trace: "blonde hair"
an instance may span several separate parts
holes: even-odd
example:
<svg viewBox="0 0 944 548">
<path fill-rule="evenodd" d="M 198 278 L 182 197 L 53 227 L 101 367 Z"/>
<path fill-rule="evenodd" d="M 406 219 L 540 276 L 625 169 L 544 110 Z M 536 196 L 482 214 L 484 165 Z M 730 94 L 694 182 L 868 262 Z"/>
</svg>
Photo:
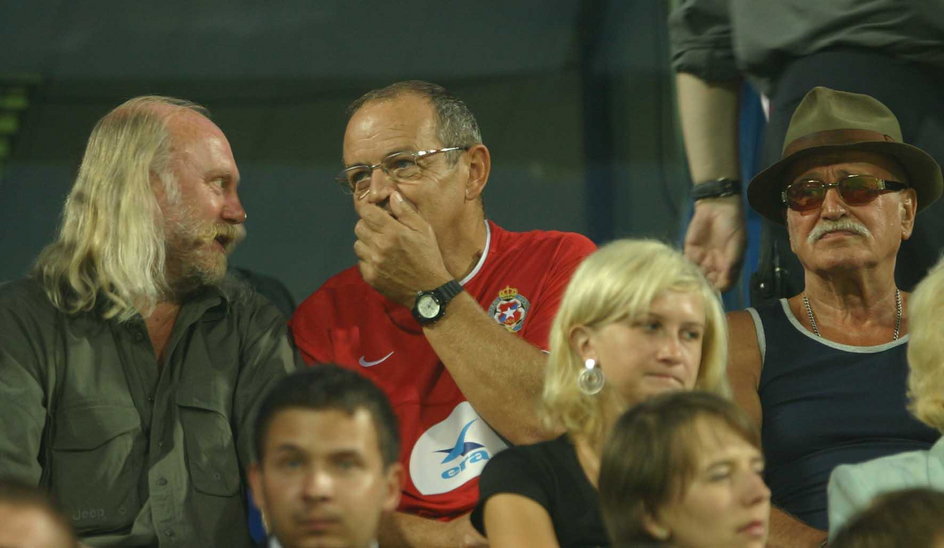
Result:
<svg viewBox="0 0 944 548">
<path fill-rule="evenodd" d="M 146 316 L 168 288 L 164 273 L 165 243 L 161 212 L 152 185 L 152 177 L 160 181 L 172 201 L 178 190 L 173 175 L 168 171 L 172 146 L 167 124 L 168 116 L 180 109 L 188 109 L 207 116 L 206 109 L 188 101 L 168 97 L 142 96 L 127 101 L 104 116 L 92 130 L 76 180 L 65 202 L 58 238 L 41 251 L 32 272 L 41 281 L 50 300 L 62 311 L 72 314 L 95 309 L 105 318 L 129 319 L 139 312 Z"/>
<path fill-rule="evenodd" d="M 580 355 L 568 339 L 575 326 L 584 326 L 592 329 L 625 319 L 638 319 L 648 314 L 652 301 L 666 291 L 690 292 L 701 296 L 706 314 L 702 351 L 695 388 L 727 397 L 729 392 L 725 370 L 727 362 L 727 329 L 722 306 L 718 295 L 695 265 L 674 249 L 659 241 L 623 239 L 607 244 L 585 259 L 575 272 L 566 290 L 550 331 L 550 355 L 545 378 L 542 406 L 546 426 L 553 428 L 563 427 L 570 433 L 584 436 L 591 440 L 600 440 L 603 434 L 605 411 L 621 412 L 627 405 L 614 390 L 607 386 L 597 395 L 585 395 L 577 386 L 577 377 L 584 365 Z"/>
<path fill-rule="evenodd" d="M 908 302 L 908 314 L 910 337 L 907 352 L 909 367 L 908 385 L 909 409 L 922 422 L 944 433 L 944 338 L 944 316 L 941 312 L 944 308 L 944 258 L 931 269 L 927 275 L 916 287 Z"/>
</svg>

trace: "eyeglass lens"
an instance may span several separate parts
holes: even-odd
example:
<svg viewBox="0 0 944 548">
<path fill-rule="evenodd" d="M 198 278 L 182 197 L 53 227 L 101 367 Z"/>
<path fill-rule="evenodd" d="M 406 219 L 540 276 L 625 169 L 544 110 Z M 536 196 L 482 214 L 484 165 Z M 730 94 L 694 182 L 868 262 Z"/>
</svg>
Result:
<svg viewBox="0 0 944 548">
<path fill-rule="evenodd" d="M 844 178 L 835 183 L 826 183 L 814 180 L 797 182 L 790 185 L 785 192 L 786 203 L 790 208 L 799 211 L 806 211 L 819 207 L 824 200 L 829 188 L 836 188 L 840 196 L 845 203 L 852 205 L 860 205 L 873 201 L 879 194 L 888 191 L 882 188 L 882 180 L 876 177 L 864 175 L 855 175 Z"/>
<path fill-rule="evenodd" d="M 416 153 L 406 152 L 396 152 L 382 159 L 380 163 L 374 166 L 356 166 L 345 170 L 339 178 L 342 183 L 347 185 L 348 189 L 355 193 L 361 193 L 369 188 L 371 176 L 374 169 L 379 168 L 392 178 L 400 181 L 409 180 L 417 177 L 421 172 Z"/>
</svg>

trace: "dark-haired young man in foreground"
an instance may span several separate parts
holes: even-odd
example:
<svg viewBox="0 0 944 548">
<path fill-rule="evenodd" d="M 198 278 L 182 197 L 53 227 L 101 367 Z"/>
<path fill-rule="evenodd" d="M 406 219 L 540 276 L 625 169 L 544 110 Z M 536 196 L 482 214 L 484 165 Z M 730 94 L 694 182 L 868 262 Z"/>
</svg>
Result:
<svg viewBox="0 0 944 548">
<path fill-rule="evenodd" d="M 372 382 L 354 372 L 331 365 L 296 373 L 284 379 L 265 397 L 255 424 L 255 445 L 257 460 L 249 469 L 249 478 L 253 493 L 270 535 L 269 546 L 286 548 L 342 546 L 356 548 L 374 547 L 381 516 L 395 509 L 400 499 L 402 468 L 398 461 L 399 441 L 396 419 L 387 398 Z"/>
</svg>

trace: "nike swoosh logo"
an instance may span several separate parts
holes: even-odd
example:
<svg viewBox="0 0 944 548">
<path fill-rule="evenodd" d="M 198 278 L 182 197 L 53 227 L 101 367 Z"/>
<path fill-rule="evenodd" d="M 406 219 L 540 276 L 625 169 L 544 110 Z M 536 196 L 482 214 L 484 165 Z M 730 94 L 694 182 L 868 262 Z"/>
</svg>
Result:
<svg viewBox="0 0 944 548">
<path fill-rule="evenodd" d="M 372 367 L 379 364 L 383 362 L 395 353 L 392 350 L 390 353 L 383 357 L 375 361 L 367 361 L 363 354 L 358 360 L 359 364 L 364 367 Z"/>
</svg>

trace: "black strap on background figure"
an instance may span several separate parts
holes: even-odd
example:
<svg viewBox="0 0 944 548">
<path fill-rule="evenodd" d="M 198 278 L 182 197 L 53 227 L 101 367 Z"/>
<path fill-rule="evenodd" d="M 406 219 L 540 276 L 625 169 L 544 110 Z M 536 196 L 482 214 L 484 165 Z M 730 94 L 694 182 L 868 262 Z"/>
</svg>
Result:
<svg viewBox="0 0 944 548">
<path fill-rule="evenodd" d="M 709 198 L 719 198 L 737 195 L 741 195 L 741 181 L 728 178 L 719 178 L 717 179 L 698 183 L 693 186 L 691 194 L 693 201 Z"/>
</svg>

